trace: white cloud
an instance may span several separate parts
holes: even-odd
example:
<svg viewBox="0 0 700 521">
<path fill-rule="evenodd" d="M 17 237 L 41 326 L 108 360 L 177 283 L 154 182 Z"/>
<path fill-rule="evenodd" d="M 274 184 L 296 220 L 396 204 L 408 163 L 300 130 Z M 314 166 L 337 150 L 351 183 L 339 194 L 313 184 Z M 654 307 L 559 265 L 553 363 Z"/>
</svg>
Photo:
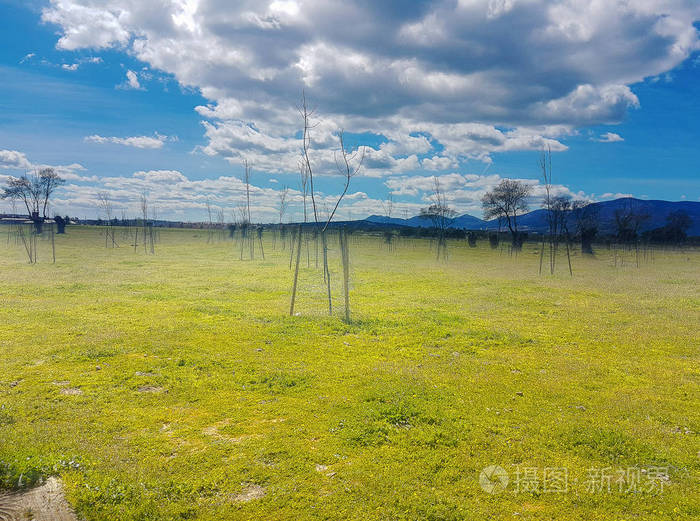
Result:
<svg viewBox="0 0 700 521">
<path fill-rule="evenodd" d="M 140 83 L 138 74 L 131 70 L 127 70 L 126 75 L 126 79 L 122 84 L 117 85 L 117 88 L 125 90 L 146 90 Z"/>
<path fill-rule="evenodd" d="M 70 71 L 75 71 L 79 69 L 81 65 L 86 64 L 98 64 L 103 62 L 102 57 L 87 57 L 78 59 L 77 61 L 71 64 L 62 64 L 61 67 L 63 70 Z"/>
<path fill-rule="evenodd" d="M 19 62 L 21 64 L 26 62 L 29 61 L 37 55 L 34 53 L 29 53 L 25 55 Z"/>
<path fill-rule="evenodd" d="M 149 171 L 138 171 L 133 174 L 134 177 L 143 179 L 149 181 L 160 183 L 167 183 L 188 182 L 187 178 L 179 171 L 165 170 L 153 170 Z"/>
<path fill-rule="evenodd" d="M 25 154 L 18 151 L 10 150 L 0 150 L 0 168 L 16 170 L 22 169 L 27 170 L 32 168 L 32 164 L 28 161 Z"/>
<path fill-rule="evenodd" d="M 607 193 L 603 193 L 600 197 L 602 199 L 614 199 L 625 198 L 634 197 L 633 194 L 616 192 L 618 193 L 609 192 L 605 192 Z"/>
<path fill-rule="evenodd" d="M 432 171 L 440 171 L 457 168 L 458 165 L 455 159 L 449 157 L 443 156 L 434 156 L 431 158 L 426 158 L 421 161 L 421 165 L 425 170 Z"/>
<path fill-rule="evenodd" d="M 117 137 L 106 137 L 98 135 L 85 136 L 84 141 L 99 144 L 105 144 L 109 143 L 143 149 L 161 149 L 166 141 L 174 141 L 178 138 L 166 136 L 156 133 L 155 136 L 136 136 L 123 138 Z"/>
<path fill-rule="evenodd" d="M 58 174 L 67 178 L 69 176 L 77 176 L 76 172 L 84 171 L 86 169 L 81 165 L 76 163 L 68 165 L 53 165 L 38 163 L 34 163 L 28 160 L 24 153 L 14 150 L 0 150 L 0 169 L 10 170 L 15 174 L 23 174 L 28 171 L 37 171 L 46 168 L 53 168 Z"/>
<path fill-rule="evenodd" d="M 43 21 L 53 23 L 63 27 L 64 33 L 57 43 L 57 48 L 65 50 L 74 50 L 87 47 L 98 48 L 105 48 L 117 46 L 122 47 L 128 43 L 130 36 L 129 32 L 121 23 L 119 9 L 111 10 L 105 7 L 89 5 L 93 2 L 76 2 L 69 0 L 51 0 L 52 9 L 45 9 L 42 13 Z"/>
<path fill-rule="evenodd" d="M 313 129 L 319 169 L 332 173 L 333 131 L 343 127 L 347 132 L 382 134 L 389 142 L 371 149 L 366 175 L 397 174 L 416 167 L 440 171 L 470 160 L 489 162 L 493 153 L 550 147 L 555 151 L 567 149 L 563 140 L 582 126 L 616 123 L 640 104 L 630 85 L 665 74 L 700 49 L 694 21 L 700 19 L 700 4 L 695 0 L 606 1 L 602 0 L 455 0 L 365 2 L 344 0 L 246 0 L 234 3 L 217 0 L 143 2 L 135 0 L 52 0 L 42 19 L 60 27 L 59 49 L 121 49 L 155 69 L 172 75 L 186 88 L 196 88 L 211 102 L 196 110 L 205 120 L 204 131 L 208 142 L 201 151 L 237 162 L 245 157 L 269 172 L 296 171 L 299 143 L 295 135 L 300 125 L 296 108 L 303 88 L 315 107 L 319 127 Z M 142 89 L 143 76 L 129 70 L 124 88 Z"/>
<path fill-rule="evenodd" d="M 625 138 L 623 138 L 618 134 L 610 132 L 608 132 L 603 134 L 596 140 L 603 143 L 623 142 Z"/>
</svg>

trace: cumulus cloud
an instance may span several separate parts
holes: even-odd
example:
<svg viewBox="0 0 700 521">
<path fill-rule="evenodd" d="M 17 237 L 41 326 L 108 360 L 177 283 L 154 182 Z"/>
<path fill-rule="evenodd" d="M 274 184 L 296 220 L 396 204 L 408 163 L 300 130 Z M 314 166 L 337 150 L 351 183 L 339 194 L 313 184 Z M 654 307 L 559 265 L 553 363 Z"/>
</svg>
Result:
<svg viewBox="0 0 700 521">
<path fill-rule="evenodd" d="M 581 126 L 618 123 L 628 110 L 640 106 L 631 84 L 665 74 L 700 49 L 694 21 L 700 19 L 700 4 L 694 0 L 646 0 L 642 2 L 591 0 L 473 0 L 456 2 L 452 0 L 367 2 L 342 0 L 245 0 L 233 3 L 217 0 L 143 2 L 135 0 L 52 0 L 41 16 L 60 28 L 59 49 L 122 49 L 153 68 L 173 75 L 184 87 L 197 88 L 210 103 L 197 109 L 205 121 L 204 130 L 208 143 L 200 150 L 236 162 L 244 157 L 271 172 L 295 170 L 299 148 L 297 107 L 302 89 L 313 103 L 319 125 L 314 131 L 320 166 L 332 173 L 333 132 L 342 127 L 349 133 L 372 133 L 387 137 L 388 144 L 371 146 L 368 175 L 396 174 L 398 169 L 423 168 L 440 172 L 470 160 L 489 162 L 493 153 L 517 150 L 566 150 L 563 140 Z M 138 73 L 128 70 L 124 88 L 143 89 Z"/>
<path fill-rule="evenodd" d="M 129 90 L 146 90 L 140 83 L 138 74 L 131 70 L 127 70 L 126 75 L 126 80 L 117 86 L 118 89 Z"/>
<path fill-rule="evenodd" d="M 625 140 L 620 135 L 615 133 L 609 132 L 602 134 L 596 141 L 604 143 L 622 142 Z"/>
<path fill-rule="evenodd" d="M 73 176 L 75 179 L 81 177 L 75 172 L 81 172 L 85 170 L 83 166 L 77 163 L 66 165 L 53 165 L 38 163 L 34 163 L 29 160 L 23 152 L 12 150 L 0 150 L 0 169 L 13 171 L 13 174 L 23 174 L 28 171 L 37 171 L 46 168 L 52 168 L 60 175 L 66 178 Z"/>
<path fill-rule="evenodd" d="M 62 64 L 61 67 L 63 70 L 70 71 L 76 71 L 84 64 L 98 64 L 103 62 L 102 58 L 98 57 L 85 57 L 87 58 L 82 58 L 71 64 Z"/>
<path fill-rule="evenodd" d="M 99 144 L 107 144 L 109 143 L 143 149 L 161 149 L 166 141 L 175 141 L 176 138 L 163 135 L 156 133 L 155 136 L 137 136 L 121 138 L 122 137 L 106 137 L 98 135 L 85 136 L 84 141 Z"/>
<path fill-rule="evenodd" d="M 29 170 L 32 166 L 24 153 L 13 150 L 0 150 L 0 168 L 13 169 L 11 170 L 22 169 Z"/>
<path fill-rule="evenodd" d="M 167 170 L 153 170 L 149 171 L 138 171 L 133 174 L 134 177 L 143 179 L 149 181 L 160 183 L 169 183 L 186 182 L 187 178 L 179 171 Z"/>
<path fill-rule="evenodd" d="M 37 55 L 34 53 L 28 53 L 18 62 L 21 64 L 22 64 L 28 61 L 29 61 Z"/>
</svg>

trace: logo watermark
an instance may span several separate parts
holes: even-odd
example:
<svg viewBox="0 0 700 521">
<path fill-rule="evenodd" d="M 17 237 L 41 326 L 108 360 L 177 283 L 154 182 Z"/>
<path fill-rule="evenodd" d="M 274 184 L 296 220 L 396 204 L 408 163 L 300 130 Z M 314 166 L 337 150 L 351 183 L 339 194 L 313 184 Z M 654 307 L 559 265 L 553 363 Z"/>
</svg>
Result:
<svg viewBox="0 0 700 521">
<path fill-rule="evenodd" d="M 581 479 L 571 476 L 568 467 L 527 467 L 516 465 L 510 473 L 500 465 L 491 465 L 484 468 L 479 475 L 479 484 L 486 493 L 494 495 L 506 492 L 514 494 L 529 493 L 565 494 L 573 490 L 589 494 L 633 494 L 637 493 L 656 494 L 662 493 L 665 487 L 670 481 L 668 467 L 651 466 L 647 467 L 595 467 L 587 469 L 585 477 Z"/>
<path fill-rule="evenodd" d="M 497 465 L 493 465 L 487 467 L 482 470 L 479 476 L 479 483 L 484 491 L 490 494 L 498 494 L 504 492 L 509 483 L 509 475 L 503 468 Z"/>
</svg>

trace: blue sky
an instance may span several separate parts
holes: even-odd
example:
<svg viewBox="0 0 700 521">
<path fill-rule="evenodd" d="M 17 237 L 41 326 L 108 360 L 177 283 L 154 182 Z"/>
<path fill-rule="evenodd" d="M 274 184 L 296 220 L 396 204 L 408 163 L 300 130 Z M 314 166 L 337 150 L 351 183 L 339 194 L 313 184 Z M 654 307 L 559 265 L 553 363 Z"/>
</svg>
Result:
<svg viewBox="0 0 700 521">
<path fill-rule="evenodd" d="M 56 0 L 52 2 L 0 0 L 0 180 L 43 166 L 55 166 L 68 182 L 56 199 L 55 211 L 82 216 L 99 215 L 96 193 L 109 191 L 118 213 L 136 213 L 138 194 L 147 192 L 160 217 L 204 220 L 207 200 L 231 219 L 243 201 L 242 160 L 253 165 L 254 219 L 276 221 L 280 189 L 289 185 L 293 202 L 286 219 L 295 219 L 301 211 L 297 165 L 300 142 L 297 106 L 303 89 L 315 108 L 312 152 L 320 200 L 331 207 L 343 184 L 334 166 L 338 130 L 344 127 L 350 148 L 363 147 L 365 160 L 342 207 L 341 217 L 360 217 L 381 212 L 379 201 L 393 194 L 396 216 L 415 213 L 428 199 L 433 176 L 438 176 L 451 204 L 461 212 L 479 215 L 482 193 L 502 178 L 539 179 L 537 160 L 544 146 L 554 150 L 554 176 L 560 192 L 599 201 L 625 193 L 643 198 L 700 200 L 700 160 L 697 150 L 700 115 L 699 3 L 689 0 L 645 2 L 643 8 L 622 2 L 485 0 L 381 3 L 320 1 L 226 2 L 219 0 L 171 0 L 155 5 L 131 0 Z"/>
</svg>

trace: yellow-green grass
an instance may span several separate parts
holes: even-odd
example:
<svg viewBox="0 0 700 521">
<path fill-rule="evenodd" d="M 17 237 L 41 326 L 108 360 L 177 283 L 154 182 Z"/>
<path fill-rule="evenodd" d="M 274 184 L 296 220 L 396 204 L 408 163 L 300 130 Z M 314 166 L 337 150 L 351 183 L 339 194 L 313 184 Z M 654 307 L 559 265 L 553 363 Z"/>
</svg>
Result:
<svg viewBox="0 0 700 521">
<path fill-rule="evenodd" d="M 517 259 L 482 242 L 474 249 L 461 242 L 451 242 L 449 263 L 437 262 L 428 240 L 398 240 L 392 253 L 379 237 L 351 236 L 351 324 L 343 323 L 338 242 L 332 237 L 330 257 L 336 317 L 327 317 L 322 272 L 314 267 L 314 243 L 310 244 L 310 268 L 303 250 L 296 317 L 287 316 L 292 279 L 288 251 L 268 233 L 265 238 L 266 259 L 240 260 L 238 246 L 217 236 L 210 244 L 205 230 L 161 230 L 155 256 L 127 246 L 106 249 L 98 228 L 70 227 L 66 236 L 57 236 L 57 263 L 50 263 L 50 243 L 39 239 L 39 264 L 27 265 L 25 251 L 0 232 L 0 478 L 1 487 L 27 486 L 53 473 L 64 480 L 68 499 L 84 519 L 581 519 L 700 519 L 699 411 L 700 257 L 697 252 L 656 252 L 637 265 L 632 252 L 615 268 L 610 251 L 601 248 L 595 258 L 573 257 L 574 278 L 569 277 L 565 257 L 559 256 L 556 276 L 538 275 L 537 245 L 527 245 Z M 587 491 L 589 469 L 668 469 L 669 480 L 647 491 L 648 479 L 630 491 Z M 568 492 L 525 492 L 516 488 L 516 472 L 531 468 L 567 468 Z M 498 464 L 510 474 L 511 482 L 502 494 L 490 495 L 478 483 L 482 468 Z"/>
</svg>

